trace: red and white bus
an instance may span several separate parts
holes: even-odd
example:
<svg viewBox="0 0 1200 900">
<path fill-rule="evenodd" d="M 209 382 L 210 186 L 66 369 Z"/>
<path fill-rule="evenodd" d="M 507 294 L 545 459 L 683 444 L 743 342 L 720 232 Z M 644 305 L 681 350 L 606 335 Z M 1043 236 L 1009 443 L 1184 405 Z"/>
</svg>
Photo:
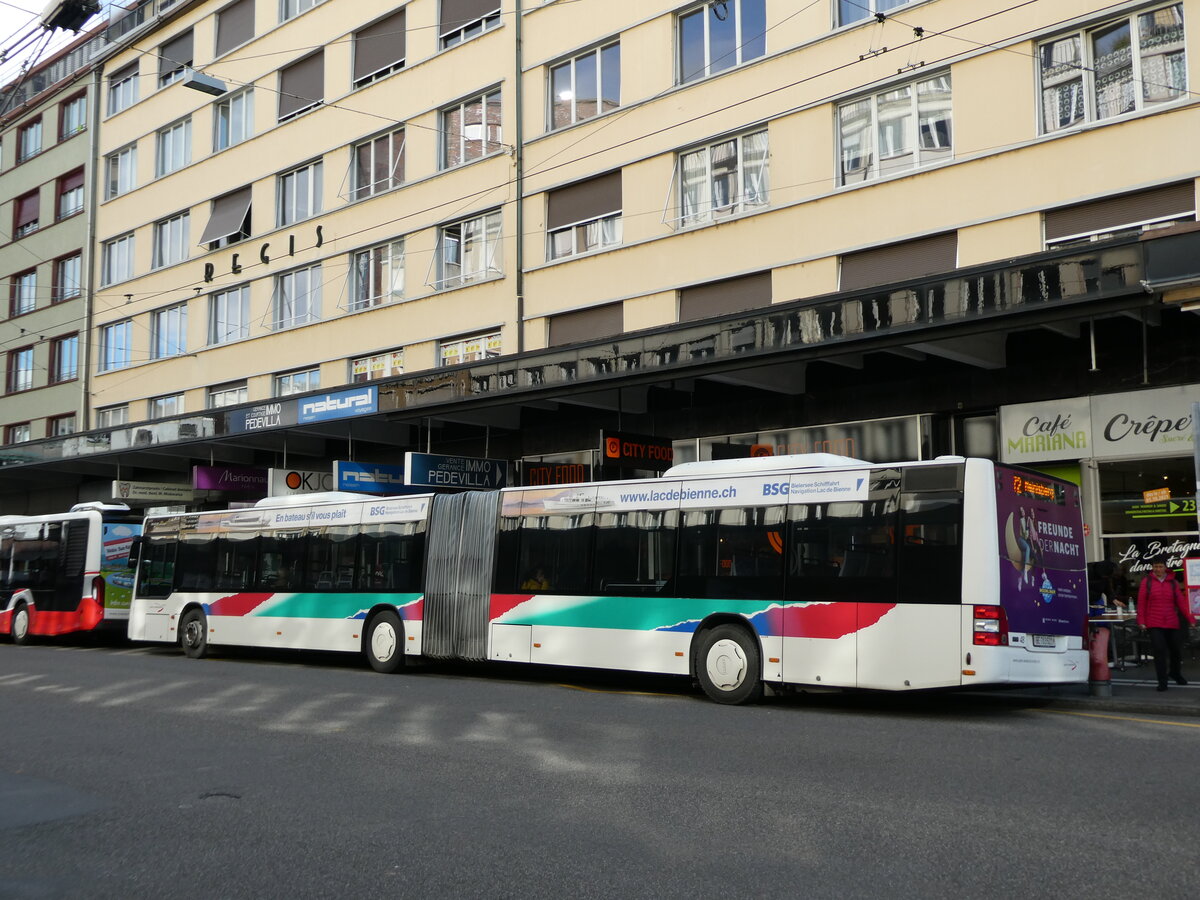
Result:
<svg viewBox="0 0 1200 900">
<path fill-rule="evenodd" d="M 130 547 L 142 531 L 141 520 L 122 504 L 78 504 L 68 513 L 32 516 L 0 516 L 0 635 L 9 635 L 19 645 L 36 636 L 56 636 L 73 632 L 90 631 L 106 626 L 127 627 L 134 572 L 129 562 Z"/>
</svg>

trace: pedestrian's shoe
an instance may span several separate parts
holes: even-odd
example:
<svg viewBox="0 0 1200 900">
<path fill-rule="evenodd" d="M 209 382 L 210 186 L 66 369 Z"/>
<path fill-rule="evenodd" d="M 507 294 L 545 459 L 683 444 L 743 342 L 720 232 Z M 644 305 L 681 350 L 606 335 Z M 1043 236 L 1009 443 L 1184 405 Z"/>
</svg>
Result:
<svg viewBox="0 0 1200 900">
<path fill-rule="evenodd" d="M 1174 680 L 1177 685 L 1183 686 L 1188 684 L 1188 680 L 1180 675 L 1176 675 L 1178 676 L 1174 676 Z"/>
<path fill-rule="evenodd" d="M 1162 692 L 1166 691 L 1168 688 L 1167 682 L 1159 682 L 1156 689 L 1157 691 Z"/>
</svg>

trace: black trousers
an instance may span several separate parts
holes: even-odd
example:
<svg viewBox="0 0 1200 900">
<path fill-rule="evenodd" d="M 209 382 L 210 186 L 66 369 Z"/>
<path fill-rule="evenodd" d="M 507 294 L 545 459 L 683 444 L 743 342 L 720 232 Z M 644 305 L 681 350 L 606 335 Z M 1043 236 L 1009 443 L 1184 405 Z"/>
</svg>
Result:
<svg viewBox="0 0 1200 900">
<path fill-rule="evenodd" d="M 1151 644 L 1157 679 L 1160 685 L 1165 685 L 1168 677 L 1181 678 L 1181 657 L 1184 634 L 1184 630 L 1180 628 L 1166 628 L 1150 627 L 1148 631 Z"/>
</svg>

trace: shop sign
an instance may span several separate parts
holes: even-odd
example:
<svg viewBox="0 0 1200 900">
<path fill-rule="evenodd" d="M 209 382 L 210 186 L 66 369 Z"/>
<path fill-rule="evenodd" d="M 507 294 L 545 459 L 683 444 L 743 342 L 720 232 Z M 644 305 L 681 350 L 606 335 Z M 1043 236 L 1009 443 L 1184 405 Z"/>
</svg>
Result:
<svg viewBox="0 0 1200 900">
<path fill-rule="evenodd" d="M 592 467 L 584 463 L 557 463 L 521 462 L 522 485 L 535 486 L 569 484 L 592 481 Z"/>
<path fill-rule="evenodd" d="M 339 419 L 378 412 L 378 394 L 375 385 L 363 388 L 336 392 L 313 397 L 300 401 L 297 418 L 299 423 L 311 423 Z"/>
<path fill-rule="evenodd" d="M 194 499 L 194 491 L 192 486 L 185 484 L 119 480 L 113 480 L 112 485 L 112 499 L 124 501 L 152 501 L 187 502 Z"/>
<path fill-rule="evenodd" d="M 1200 556 L 1184 559 L 1184 582 L 1186 586 L 1189 605 L 1193 615 L 1200 615 Z"/>
<path fill-rule="evenodd" d="M 1087 397 L 1060 400 L 1000 407 L 1001 460 L 1006 463 L 1028 463 L 1064 459 L 1090 458 L 1090 405 Z"/>
<path fill-rule="evenodd" d="M 728 459 L 799 454 L 826 453 L 877 462 L 901 461 L 921 458 L 923 445 L 923 422 L 928 418 L 916 415 L 820 425 L 699 439 L 699 459 Z M 694 442 L 676 442 L 681 448 Z"/>
<path fill-rule="evenodd" d="M 440 455 L 412 452 L 405 452 L 404 480 L 405 484 L 432 487 L 475 489 L 496 489 L 507 485 L 508 464 L 506 460 Z"/>
<path fill-rule="evenodd" d="M 197 490 L 207 490 L 241 492 L 255 492 L 265 494 L 268 486 L 268 473 L 266 469 L 226 466 L 193 466 L 193 487 Z"/>
<path fill-rule="evenodd" d="M 405 493 L 404 467 L 378 463 L 358 463 L 347 461 L 335 460 L 333 477 L 337 490 L 377 494 L 392 494 Z"/>
<path fill-rule="evenodd" d="M 1109 540 L 1110 550 L 1107 557 L 1120 564 L 1129 579 L 1131 588 L 1135 590 L 1143 577 L 1149 574 L 1154 563 L 1163 562 L 1169 570 L 1180 570 L 1186 557 L 1200 555 L 1200 539 L 1193 535 L 1185 535 L 1180 537 L 1166 536 L 1159 538 L 1138 537 L 1130 538 L 1115 538 Z"/>
<path fill-rule="evenodd" d="M 226 413 L 226 429 L 228 433 L 256 431 L 295 425 L 297 421 L 297 406 L 295 400 L 264 403 L 245 409 L 233 410 Z"/>
<path fill-rule="evenodd" d="M 621 432 L 601 431 L 601 457 L 604 465 L 626 468 L 656 470 L 661 471 L 673 466 L 673 445 L 671 440 L 652 436 Z"/>
<path fill-rule="evenodd" d="M 268 470 L 268 497 L 283 496 L 329 491 L 333 491 L 334 477 L 331 472 L 322 472 L 273 468 Z"/>
<path fill-rule="evenodd" d="M 1196 498 L 1182 498 L 1174 500 L 1170 499 L 1153 502 L 1131 503 L 1121 512 L 1125 517 L 1136 520 L 1170 518 L 1186 516 L 1190 519 L 1196 513 Z M 1135 523 L 1130 523 L 1126 530 L 1130 531 L 1147 530 L 1152 529 L 1138 529 Z M 1185 529 L 1189 526 L 1190 522 L 1182 522 L 1179 527 Z"/>
<path fill-rule="evenodd" d="M 1160 488 L 1158 489 L 1148 490 L 1143 492 L 1143 502 L 1149 504 L 1161 501 L 1170 500 L 1170 488 Z"/>
</svg>

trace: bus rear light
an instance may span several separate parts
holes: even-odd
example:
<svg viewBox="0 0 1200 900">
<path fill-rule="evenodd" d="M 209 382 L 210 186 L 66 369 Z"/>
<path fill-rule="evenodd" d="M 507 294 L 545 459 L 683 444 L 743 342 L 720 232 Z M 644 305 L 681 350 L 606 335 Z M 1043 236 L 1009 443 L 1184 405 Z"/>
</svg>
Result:
<svg viewBox="0 0 1200 900">
<path fill-rule="evenodd" d="M 983 646 L 1004 646 L 1008 644 L 1008 631 L 1007 618 L 1002 606 L 994 605 L 974 605 L 973 610 L 973 644 Z"/>
</svg>

